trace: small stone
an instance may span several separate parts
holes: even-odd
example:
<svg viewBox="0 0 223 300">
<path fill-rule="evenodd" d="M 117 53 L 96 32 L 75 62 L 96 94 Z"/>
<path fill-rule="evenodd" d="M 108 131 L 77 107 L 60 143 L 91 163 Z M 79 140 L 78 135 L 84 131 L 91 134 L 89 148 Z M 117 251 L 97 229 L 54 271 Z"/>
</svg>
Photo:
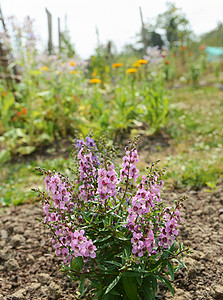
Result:
<svg viewBox="0 0 223 300">
<path fill-rule="evenodd" d="M 32 292 L 40 288 L 41 286 L 41 284 L 39 283 L 32 283 L 28 288 L 28 290 Z"/>
<path fill-rule="evenodd" d="M 30 264 L 33 264 L 35 261 L 34 257 L 32 256 L 34 255 L 28 254 L 27 259 L 26 257 L 26 262 Z"/>
<path fill-rule="evenodd" d="M 223 265 L 223 257 L 219 257 L 217 260 L 217 262 L 221 265 Z"/>
<path fill-rule="evenodd" d="M 12 259 L 9 260 L 5 262 L 4 266 L 6 270 L 7 269 L 9 271 L 15 271 L 19 269 L 19 265 L 17 261 L 16 260 L 12 258 Z"/>
<path fill-rule="evenodd" d="M 0 250 L 0 262 L 3 261 L 9 260 L 8 259 L 10 255 L 9 249 L 3 249 L 5 250 Z"/>
<path fill-rule="evenodd" d="M 40 247 L 43 247 L 45 244 L 46 243 L 44 239 L 43 238 L 40 242 Z"/>
<path fill-rule="evenodd" d="M 41 257 L 38 259 L 39 263 L 45 264 L 46 262 L 46 258 L 45 257 Z"/>
<path fill-rule="evenodd" d="M 223 215 L 222 213 L 219 217 L 220 222 L 223 223 Z"/>
<path fill-rule="evenodd" d="M 214 206 L 209 205 L 205 207 L 203 211 L 204 214 L 207 215 L 212 215 L 216 210 L 212 207 Z"/>
<path fill-rule="evenodd" d="M 22 288 L 22 289 L 19 290 L 11 295 L 12 299 L 18 300 L 22 299 L 26 299 L 24 297 L 26 290 Z"/>
<path fill-rule="evenodd" d="M 40 294 L 43 296 L 48 298 L 48 288 L 43 286 L 42 286 L 40 290 Z"/>
<path fill-rule="evenodd" d="M 29 238 L 33 235 L 32 231 L 27 229 L 26 231 L 25 229 L 24 236 L 25 238 Z"/>
<path fill-rule="evenodd" d="M 219 227 L 219 222 L 215 222 L 213 225 L 213 226 L 216 231 Z"/>
<path fill-rule="evenodd" d="M 201 216 L 203 213 L 203 211 L 201 210 L 196 210 L 198 211 L 194 211 L 193 214 L 193 215 L 197 216 Z"/>
<path fill-rule="evenodd" d="M 38 276 L 38 282 L 40 282 L 42 284 L 49 284 L 51 279 L 50 275 L 45 273 L 40 273 Z"/>
<path fill-rule="evenodd" d="M 202 267 L 201 263 L 196 260 L 189 257 L 186 257 L 184 262 L 186 266 L 188 269 L 188 275 L 192 278 L 196 275 L 201 273 L 204 269 L 204 267 Z"/>
<path fill-rule="evenodd" d="M 49 288 L 49 299 L 55 300 L 61 298 L 62 296 L 62 291 L 61 287 L 54 282 L 51 282 Z"/>
<path fill-rule="evenodd" d="M 5 240 L 1 240 L 0 243 L 0 249 L 4 248 L 6 243 L 6 241 Z"/>
<path fill-rule="evenodd" d="M 216 285 L 215 287 L 214 285 L 214 289 L 213 296 L 214 298 L 219 300 L 223 299 L 223 286 L 221 285 Z"/>
<path fill-rule="evenodd" d="M 20 225 L 15 227 L 14 226 L 13 233 L 16 234 L 23 234 L 24 232 L 24 227 Z"/>
<path fill-rule="evenodd" d="M 1 239 L 3 240 L 7 240 L 8 239 L 8 235 L 7 231 L 3 229 L 3 230 L 0 231 Z"/>
<path fill-rule="evenodd" d="M 18 234 L 14 235 L 11 239 L 10 244 L 11 242 L 12 247 L 16 248 L 17 247 L 24 243 L 25 243 L 25 238 L 21 235 Z"/>
<path fill-rule="evenodd" d="M 192 243 L 190 240 L 186 240 L 182 243 L 186 246 L 187 246 L 191 247 Z"/>
</svg>

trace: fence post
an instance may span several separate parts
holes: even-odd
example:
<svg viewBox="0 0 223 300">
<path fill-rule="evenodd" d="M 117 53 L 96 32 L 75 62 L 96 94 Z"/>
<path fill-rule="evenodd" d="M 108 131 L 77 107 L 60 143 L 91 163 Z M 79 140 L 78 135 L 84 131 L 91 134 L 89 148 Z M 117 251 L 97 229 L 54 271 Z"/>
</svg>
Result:
<svg viewBox="0 0 223 300">
<path fill-rule="evenodd" d="M 50 12 L 49 12 L 47 8 L 46 9 L 47 16 L 48 22 L 48 51 L 49 55 L 51 55 L 53 50 L 52 35 L 52 16 Z"/>
<path fill-rule="evenodd" d="M 61 46 L 62 37 L 60 23 L 60 19 L 58 16 L 58 37 L 59 49 L 59 53 L 61 53 L 61 49 L 62 51 Z"/>
<path fill-rule="evenodd" d="M 143 53 L 144 51 L 144 55 L 146 55 L 146 51 L 147 47 L 146 38 L 145 26 L 143 21 L 143 17 L 141 7 L 139 7 L 140 13 L 141 22 L 142 26 L 142 35 L 144 47 Z"/>
</svg>

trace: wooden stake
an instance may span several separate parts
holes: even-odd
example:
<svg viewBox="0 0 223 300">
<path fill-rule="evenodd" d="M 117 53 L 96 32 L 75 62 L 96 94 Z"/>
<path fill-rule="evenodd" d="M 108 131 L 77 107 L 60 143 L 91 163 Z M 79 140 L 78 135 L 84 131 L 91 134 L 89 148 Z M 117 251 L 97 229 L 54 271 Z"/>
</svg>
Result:
<svg viewBox="0 0 223 300">
<path fill-rule="evenodd" d="M 144 47 L 143 53 L 144 51 L 144 55 L 146 55 L 147 44 L 146 41 L 146 34 L 145 27 L 144 25 L 142 12 L 141 7 L 139 7 L 140 13 L 141 22 L 142 26 L 142 35 Z"/>
<path fill-rule="evenodd" d="M 50 12 L 49 12 L 47 8 L 46 9 L 47 16 L 48 22 L 48 51 L 49 55 L 51 55 L 53 50 L 52 35 L 52 16 Z"/>
</svg>

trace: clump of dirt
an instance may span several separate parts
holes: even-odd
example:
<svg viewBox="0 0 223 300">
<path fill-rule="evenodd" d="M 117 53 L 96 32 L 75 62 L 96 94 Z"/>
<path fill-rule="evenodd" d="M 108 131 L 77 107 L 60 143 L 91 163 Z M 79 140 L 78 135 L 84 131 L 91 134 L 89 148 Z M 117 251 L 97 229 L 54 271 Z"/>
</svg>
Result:
<svg viewBox="0 0 223 300">
<path fill-rule="evenodd" d="M 77 299 L 76 292 L 77 286 L 60 273 L 61 258 L 55 256 L 50 240 L 50 234 L 37 219 L 43 215 L 42 208 L 37 204 L 25 204 L 17 207 L 9 207 L 1 210 L 0 219 L 0 300 L 17 299 Z M 159 299 L 174 299 L 178 300 L 193 299 L 208 299 L 223 299 L 223 280 L 222 276 L 223 264 L 223 185 L 221 185 L 216 192 L 209 193 L 204 189 L 197 191 L 191 191 L 187 192 L 188 200 L 185 201 L 185 205 L 182 211 L 182 216 L 184 221 L 179 227 L 179 240 L 192 248 L 194 252 L 186 257 L 184 261 L 188 269 L 181 269 L 176 275 L 174 283 L 175 294 L 174 298 L 164 285 L 159 285 Z M 167 203 L 183 195 L 178 191 L 173 192 L 166 192 L 164 199 L 166 199 Z"/>
</svg>

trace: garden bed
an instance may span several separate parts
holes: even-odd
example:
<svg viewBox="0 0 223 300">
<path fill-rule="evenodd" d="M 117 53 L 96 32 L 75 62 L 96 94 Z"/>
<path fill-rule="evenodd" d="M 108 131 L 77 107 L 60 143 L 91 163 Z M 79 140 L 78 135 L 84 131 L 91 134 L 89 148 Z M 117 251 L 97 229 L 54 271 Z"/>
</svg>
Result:
<svg viewBox="0 0 223 300">
<path fill-rule="evenodd" d="M 78 299 L 78 293 L 75 285 L 67 278 L 60 273 L 60 265 L 61 261 L 59 257 L 55 257 L 50 241 L 50 236 L 48 232 L 37 219 L 42 216 L 42 210 L 38 203 L 34 204 L 26 204 L 14 207 L 2 208 L 0 218 L 0 300 L 13 299 Z M 167 192 L 164 198 L 168 201 L 178 197 L 183 194 L 188 196 L 188 200 L 185 201 L 185 206 L 182 211 L 182 216 L 184 221 L 179 230 L 180 238 L 179 240 L 193 249 L 193 253 L 186 257 L 184 261 L 188 269 L 181 269 L 176 275 L 176 279 L 174 283 L 175 294 L 174 298 L 169 291 L 162 284 L 159 288 L 158 299 L 175 299 L 179 300 L 190 299 L 223 299 L 223 280 L 222 276 L 223 260 L 222 254 L 223 250 L 223 185 L 219 185 L 215 191 L 211 193 L 203 189 L 199 191 L 191 191 L 182 193 L 178 191 Z"/>
</svg>

